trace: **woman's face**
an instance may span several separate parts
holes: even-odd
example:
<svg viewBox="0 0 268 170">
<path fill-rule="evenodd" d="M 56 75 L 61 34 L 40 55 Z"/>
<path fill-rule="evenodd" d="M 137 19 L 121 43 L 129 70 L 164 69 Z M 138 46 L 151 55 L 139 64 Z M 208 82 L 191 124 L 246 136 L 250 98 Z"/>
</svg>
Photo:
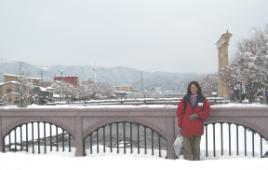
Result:
<svg viewBox="0 0 268 170">
<path fill-rule="evenodd" d="M 191 89 L 191 93 L 194 95 L 197 95 L 198 91 L 198 87 L 194 84 L 191 84 L 191 88 L 189 89 Z"/>
</svg>

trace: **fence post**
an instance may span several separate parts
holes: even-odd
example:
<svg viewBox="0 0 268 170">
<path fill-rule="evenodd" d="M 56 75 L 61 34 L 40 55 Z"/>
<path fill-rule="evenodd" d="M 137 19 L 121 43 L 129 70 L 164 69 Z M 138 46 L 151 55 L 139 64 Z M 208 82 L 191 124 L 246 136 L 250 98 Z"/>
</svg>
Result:
<svg viewBox="0 0 268 170">
<path fill-rule="evenodd" d="M 84 146 L 83 133 L 82 118 L 80 117 L 76 117 L 75 120 L 75 145 L 76 149 L 75 156 L 85 156 Z"/>
<path fill-rule="evenodd" d="M 263 104 L 268 104 L 267 101 L 268 103 L 267 98 L 267 93 L 266 95 L 267 91 L 266 93 L 266 88 L 264 88 L 263 93 L 263 97 L 264 101 L 263 99 Z"/>
<path fill-rule="evenodd" d="M 167 117 L 168 121 L 167 119 L 167 129 L 166 127 L 167 131 L 167 159 L 174 159 L 176 158 L 174 149 L 173 145 L 175 138 L 175 125 L 174 120 L 175 122 L 175 116 L 171 116 L 173 117 Z"/>
</svg>

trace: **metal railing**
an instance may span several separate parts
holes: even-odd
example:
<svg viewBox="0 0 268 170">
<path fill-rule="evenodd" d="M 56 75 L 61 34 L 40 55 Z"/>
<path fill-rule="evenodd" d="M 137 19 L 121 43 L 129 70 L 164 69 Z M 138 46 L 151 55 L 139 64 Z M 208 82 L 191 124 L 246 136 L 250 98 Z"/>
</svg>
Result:
<svg viewBox="0 0 268 170">
<path fill-rule="evenodd" d="M 45 153 L 50 152 L 57 151 L 55 152 L 61 151 L 65 152 L 66 151 L 71 152 L 72 146 L 73 137 L 67 131 L 60 127 L 51 123 L 45 122 L 27 122 L 29 123 L 22 124 L 12 129 L 4 138 L 4 152 L 10 152 L 8 151 L 16 152 L 20 151 L 41 154 L 39 153 L 47 154 Z"/>
<path fill-rule="evenodd" d="M 108 124 L 104 126 L 100 127 L 94 131 L 85 139 L 85 143 L 86 147 L 85 148 L 86 154 L 103 153 L 109 152 L 112 153 L 116 150 L 116 153 L 141 154 L 150 154 L 154 156 L 166 157 L 166 145 L 167 143 L 165 138 L 160 134 L 151 128 L 138 123 L 131 122 L 127 122 L 116 122 Z"/>
<path fill-rule="evenodd" d="M 268 140 L 264 138 L 261 134 L 250 128 L 236 123 L 226 122 L 211 122 L 205 124 L 205 129 L 201 148 L 204 148 L 204 157 L 217 157 L 236 156 L 240 156 L 265 157 L 268 152 Z"/>
<path fill-rule="evenodd" d="M 182 98 L 123 98 L 121 99 L 109 99 L 91 100 L 83 101 L 69 102 L 68 105 L 80 105 L 84 106 L 91 105 L 157 105 L 161 104 L 172 105 L 177 105 L 178 103 Z M 212 104 L 214 105 L 217 104 L 226 104 L 230 102 L 220 97 L 207 97 L 208 101 Z M 64 105 L 67 103 L 61 102 L 57 103 L 51 103 L 48 105 Z"/>
<path fill-rule="evenodd" d="M 98 128 L 92 132 L 84 139 L 85 151 L 87 155 L 103 153 L 144 154 L 152 155 L 153 156 L 166 157 L 167 147 L 166 139 L 160 134 L 149 127 L 133 122 L 114 122 Z M 202 153 L 204 157 L 248 156 L 255 157 L 265 157 L 268 150 L 268 140 L 254 130 L 239 124 L 227 122 L 211 122 L 205 124 L 205 129 L 201 144 Z M 4 152 L 27 152 L 32 153 L 45 154 L 48 152 L 71 152 L 74 145 L 73 137 L 65 130 L 56 125 L 45 122 L 31 122 L 17 126 L 4 137 Z"/>
</svg>

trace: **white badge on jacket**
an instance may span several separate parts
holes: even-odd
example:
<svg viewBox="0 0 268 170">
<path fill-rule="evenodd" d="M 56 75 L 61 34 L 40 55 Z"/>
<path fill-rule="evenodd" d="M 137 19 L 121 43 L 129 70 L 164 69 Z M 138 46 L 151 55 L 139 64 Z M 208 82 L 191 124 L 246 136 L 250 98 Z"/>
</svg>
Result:
<svg viewBox="0 0 268 170">
<path fill-rule="evenodd" d="M 198 106 L 201 106 L 199 107 L 203 106 L 203 102 L 198 102 Z"/>
</svg>

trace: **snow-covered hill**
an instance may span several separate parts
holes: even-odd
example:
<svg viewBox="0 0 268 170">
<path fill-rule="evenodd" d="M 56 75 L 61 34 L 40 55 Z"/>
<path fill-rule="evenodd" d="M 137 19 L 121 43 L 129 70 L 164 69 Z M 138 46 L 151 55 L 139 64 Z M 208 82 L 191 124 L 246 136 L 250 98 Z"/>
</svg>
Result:
<svg viewBox="0 0 268 170">
<path fill-rule="evenodd" d="M 203 74 L 191 73 L 179 73 L 157 72 L 152 72 L 144 71 L 126 67 L 112 67 L 114 68 L 96 67 L 97 81 L 120 85 L 121 84 L 132 84 L 136 89 L 140 89 L 141 76 L 141 72 L 143 72 L 144 87 L 147 88 L 161 87 L 162 89 L 177 90 L 181 90 L 185 91 L 185 84 L 189 81 L 193 79 L 199 79 L 203 77 Z M 23 63 L 21 66 L 22 71 L 27 75 L 31 76 L 40 77 L 40 71 L 42 71 L 44 79 L 51 80 L 55 75 L 59 75 L 62 69 L 64 75 L 75 75 L 79 76 L 80 80 L 88 80 L 89 78 L 93 78 L 93 66 L 84 65 L 80 66 L 76 65 L 65 66 L 67 65 L 42 66 L 38 66 L 27 63 Z M 19 62 L 11 62 L 9 63 L 0 63 L 0 75 L 6 73 L 19 74 Z"/>
</svg>

